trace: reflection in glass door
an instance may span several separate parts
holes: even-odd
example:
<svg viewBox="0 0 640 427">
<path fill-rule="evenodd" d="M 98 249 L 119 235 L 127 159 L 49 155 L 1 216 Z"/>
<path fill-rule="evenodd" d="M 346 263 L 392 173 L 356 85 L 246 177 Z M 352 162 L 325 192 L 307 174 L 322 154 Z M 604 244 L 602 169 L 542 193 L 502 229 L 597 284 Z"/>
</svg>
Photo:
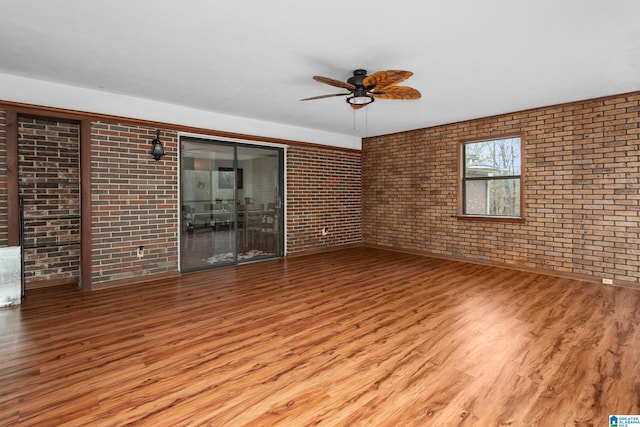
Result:
<svg viewBox="0 0 640 427">
<path fill-rule="evenodd" d="M 229 142 L 223 142 L 191 137 L 181 137 L 181 240 L 180 263 L 182 272 L 272 257 L 282 256 L 283 236 L 282 194 L 283 190 L 283 149 L 274 147 L 253 146 Z"/>
</svg>

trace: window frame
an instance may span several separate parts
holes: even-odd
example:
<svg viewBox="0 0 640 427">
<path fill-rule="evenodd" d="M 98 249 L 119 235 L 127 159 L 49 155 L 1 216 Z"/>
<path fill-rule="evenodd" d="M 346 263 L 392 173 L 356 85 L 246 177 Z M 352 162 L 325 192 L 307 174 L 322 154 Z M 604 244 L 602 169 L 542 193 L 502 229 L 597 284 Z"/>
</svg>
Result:
<svg viewBox="0 0 640 427">
<path fill-rule="evenodd" d="M 467 139 L 459 141 L 458 148 L 458 212 L 456 216 L 459 220 L 484 221 L 498 222 L 521 223 L 525 223 L 525 214 L 524 210 L 525 204 L 525 181 L 524 177 L 525 165 L 524 155 L 525 151 L 525 137 L 521 134 L 509 134 L 503 135 L 480 138 Z M 479 178 L 471 179 L 465 177 L 466 167 L 465 148 L 467 144 L 504 140 L 505 139 L 520 138 L 520 175 L 514 175 L 477 179 Z M 502 179 L 515 179 L 519 179 L 520 195 L 520 216 L 514 216 L 483 215 L 475 214 L 465 214 L 465 191 L 467 181 L 474 181 Z"/>
</svg>

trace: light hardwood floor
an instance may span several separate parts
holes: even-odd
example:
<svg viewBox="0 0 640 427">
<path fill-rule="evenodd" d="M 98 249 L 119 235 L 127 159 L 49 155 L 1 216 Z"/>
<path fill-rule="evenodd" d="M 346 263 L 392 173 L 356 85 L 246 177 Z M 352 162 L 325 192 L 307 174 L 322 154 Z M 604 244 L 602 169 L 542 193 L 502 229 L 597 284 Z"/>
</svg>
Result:
<svg viewBox="0 0 640 427">
<path fill-rule="evenodd" d="M 535 274 L 365 248 L 351 249 L 231 267 L 127 287 L 86 293 L 55 289 L 34 290 L 20 308 L 0 309 L 0 425 L 148 426 L 303 426 L 307 425 L 336 426 L 605 426 L 610 414 L 640 414 L 640 291 Z"/>
</svg>

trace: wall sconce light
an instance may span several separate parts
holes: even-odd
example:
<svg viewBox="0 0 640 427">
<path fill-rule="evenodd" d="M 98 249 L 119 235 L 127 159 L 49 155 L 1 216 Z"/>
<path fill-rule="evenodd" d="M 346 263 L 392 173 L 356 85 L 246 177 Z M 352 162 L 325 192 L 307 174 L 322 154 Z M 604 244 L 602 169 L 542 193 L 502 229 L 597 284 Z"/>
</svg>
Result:
<svg viewBox="0 0 640 427">
<path fill-rule="evenodd" d="M 161 157 L 165 155 L 165 152 L 159 138 L 160 134 L 160 130 L 157 130 L 157 134 L 155 140 L 154 138 L 151 142 L 152 146 L 150 154 L 153 156 L 156 161 L 160 160 Z"/>
</svg>

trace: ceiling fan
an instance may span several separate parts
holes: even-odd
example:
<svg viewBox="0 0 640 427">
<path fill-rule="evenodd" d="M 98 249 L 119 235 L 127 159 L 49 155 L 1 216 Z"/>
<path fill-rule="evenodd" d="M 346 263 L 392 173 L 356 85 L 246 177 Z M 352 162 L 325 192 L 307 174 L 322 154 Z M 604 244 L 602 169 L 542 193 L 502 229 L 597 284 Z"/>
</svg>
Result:
<svg viewBox="0 0 640 427">
<path fill-rule="evenodd" d="M 302 99 L 302 101 L 319 99 L 340 96 L 347 96 L 346 102 L 350 104 L 353 109 L 359 109 L 373 102 L 376 98 L 383 99 L 417 99 L 421 98 L 421 93 L 416 89 L 406 86 L 398 86 L 397 84 L 407 79 L 413 75 L 411 71 L 395 70 L 379 71 L 367 76 L 367 71 L 363 69 L 358 69 L 353 72 L 353 76 L 345 82 L 322 76 L 314 76 L 313 79 L 319 82 L 348 90 L 348 92 L 316 96 Z"/>
</svg>

